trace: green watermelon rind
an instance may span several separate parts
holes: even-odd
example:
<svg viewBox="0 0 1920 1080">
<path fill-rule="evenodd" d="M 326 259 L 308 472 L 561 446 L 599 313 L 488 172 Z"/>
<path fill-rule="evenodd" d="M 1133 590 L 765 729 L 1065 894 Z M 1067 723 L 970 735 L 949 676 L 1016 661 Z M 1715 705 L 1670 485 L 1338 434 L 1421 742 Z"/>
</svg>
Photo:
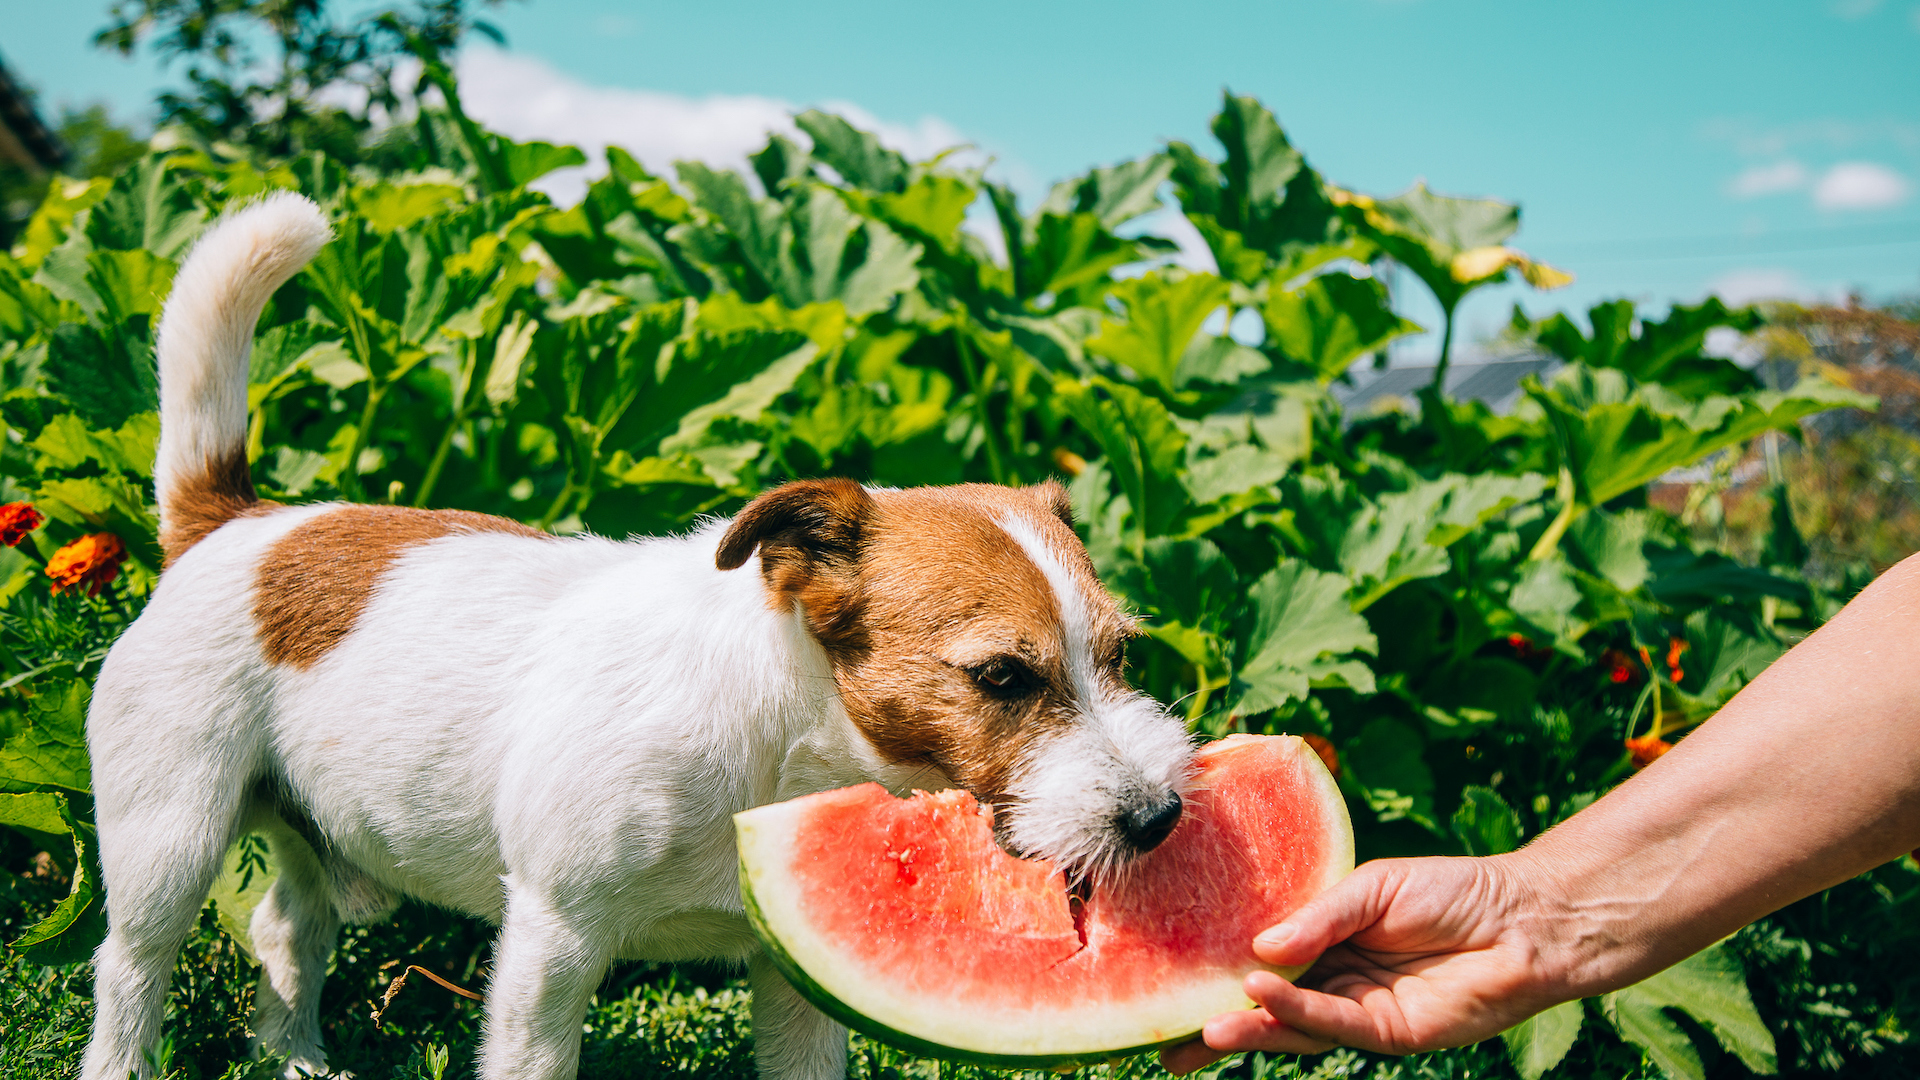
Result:
<svg viewBox="0 0 1920 1080">
<path fill-rule="evenodd" d="M 1032 1069 L 1083 1067 L 1107 1062 L 1191 1041 L 1203 1030 L 1197 1025 L 1176 1035 L 1122 1047 L 1034 1053 L 998 1052 L 944 1044 L 904 1032 L 850 1007 L 810 976 L 790 953 L 761 910 L 754 890 L 748 859 L 741 858 L 738 869 L 740 897 L 749 920 L 764 949 L 790 984 L 806 999 L 829 1016 L 856 1031 L 897 1048 L 924 1056 L 996 1067 Z M 1335 811 L 1339 824 L 1334 847 L 1328 851 L 1330 871 L 1320 891 L 1330 887 L 1353 869 L 1355 852 L 1349 815 L 1338 784 L 1318 755 L 1298 737 L 1280 736 L 1292 741 L 1291 751 L 1304 763 Z M 1258 965 L 1292 981 L 1310 965 L 1284 969 Z M 1241 997 L 1241 1007 L 1252 1007 L 1253 1002 Z M 1221 742 L 1229 743 L 1248 736 L 1235 736 Z"/>
<path fill-rule="evenodd" d="M 1090 1066 L 1184 1042 L 1198 1034 L 1198 1029 L 1167 1040 L 1127 1048 L 1085 1053 L 1047 1054 L 999 1054 L 944 1045 L 901 1032 L 852 1009 L 808 976 L 791 957 L 767 924 L 754 897 L 745 863 L 741 864 L 740 877 L 741 897 L 748 917 L 765 950 L 790 985 L 818 1009 L 849 1028 L 901 1050 L 923 1056 L 1002 1068 L 1038 1068 Z"/>
</svg>

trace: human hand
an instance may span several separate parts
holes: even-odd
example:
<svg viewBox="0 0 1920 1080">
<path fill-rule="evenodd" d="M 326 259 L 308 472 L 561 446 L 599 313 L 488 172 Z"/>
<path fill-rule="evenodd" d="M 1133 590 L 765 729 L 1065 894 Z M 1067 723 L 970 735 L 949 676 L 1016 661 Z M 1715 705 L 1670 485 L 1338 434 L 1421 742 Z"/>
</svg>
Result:
<svg viewBox="0 0 1920 1080">
<path fill-rule="evenodd" d="M 1201 1039 L 1163 1050 L 1160 1061 L 1173 1074 L 1184 1074 L 1233 1052 L 1255 1050 L 1313 1054 L 1339 1045 L 1398 1054 L 1462 1045 L 1482 1040 L 1574 994 L 1555 993 L 1565 964 L 1551 954 L 1556 936 L 1531 907 L 1532 897 L 1509 857 L 1396 859 L 1371 862 L 1253 942 L 1256 957 L 1279 968 L 1319 960 L 1294 984 L 1266 971 L 1248 975 L 1244 991 L 1261 1007 L 1217 1016 L 1207 1022 Z"/>
</svg>

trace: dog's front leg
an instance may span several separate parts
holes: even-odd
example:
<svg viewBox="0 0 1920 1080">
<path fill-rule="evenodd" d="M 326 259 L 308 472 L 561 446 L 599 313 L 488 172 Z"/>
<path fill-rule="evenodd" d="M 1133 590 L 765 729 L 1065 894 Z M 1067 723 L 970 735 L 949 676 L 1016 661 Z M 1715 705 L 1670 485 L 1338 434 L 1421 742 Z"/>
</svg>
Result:
<svg viewBox="0 0 1920 1080">
<path fill-rule="evenodd" d="M 846 1076 L 847 1029 L 810 1005 L 786 980 L 764 952 L 757 952 L 749 963 L 752 994 L 751 1017 L 759 1074 L 765 1080 L 841 1080 Z"/>
<path fill-rule="evenodd" d="M 536 891 L 516 885 L 509 877 L 507 906 L 488 988 L 480 1080 L 571 1080 L 577 1070 L 584 1015 L 609 963 L 607 951 L 587 938 L 576 919 Z"/>
</svg>

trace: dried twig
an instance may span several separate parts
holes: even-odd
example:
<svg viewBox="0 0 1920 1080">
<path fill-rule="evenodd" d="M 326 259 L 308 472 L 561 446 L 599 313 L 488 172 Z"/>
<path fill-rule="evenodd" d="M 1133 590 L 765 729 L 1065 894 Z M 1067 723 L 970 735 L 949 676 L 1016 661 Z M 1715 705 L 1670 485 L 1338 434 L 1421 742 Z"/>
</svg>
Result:
<svg viewBox="0 0 1920 1080">
<path fill-rule="evenodd" d="M 423 967 L 416 965 L 409 965 L 390 984 L 379 1004 L 372 1012 L 371 1017 L 377 1029 L 381 1024 L 383 1015 L 399 992 L 405 987 L 409 973 L 418 972 L 445 989 L 472 1000 L 484 1002 L 484 995 L 461 987 Z"/>
</svg>

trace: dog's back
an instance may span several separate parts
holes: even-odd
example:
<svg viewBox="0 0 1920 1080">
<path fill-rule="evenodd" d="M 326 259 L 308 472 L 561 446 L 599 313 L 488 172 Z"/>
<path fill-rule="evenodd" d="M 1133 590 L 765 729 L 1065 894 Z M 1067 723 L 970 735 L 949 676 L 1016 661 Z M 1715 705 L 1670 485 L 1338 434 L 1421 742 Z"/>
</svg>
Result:
<svg viewBox="0 0 1920 1080">
<path fill-rule="evenodd" d="M 770 609 L 757 578 L 714 569 L 722 524 L 685 537 L 619 542 L 593 537 L 556 538 L 512 521 L 463 512 L 331 503 L 287 508 L 256 498 L 247 462 L 247 360 L 254 324 L 269 297 L 328 240 L 328 225 L 312 202 L 283 193 L 224 219 L 199 242 L 178 277 L 158 334 L 162 424 L 155 479 L 166 571 L 142 615 L 113 647 L 98 679 L 88 721 L 111 933 L 98 954 L 98 1015 L 83 1074 L 89 1080 L 145 1075 L 167 975 L 232 842 L 242 830 L 268 833 L 280 873 L 251 927 L 263 970 L 254 1024 L 260 1043 L 289 1053 L 293 1069 L 324 1071 L 315 1006 L 338 921 L 379 915 L 406 894 L 497 921 L 504 916 L 503 877 L 612 861 L 633 879 L 655 871 L 649 914 L 736 905 L 727 812 L 773 797 L 772 774 L 746 767 L 751 748 L 694 731 L 712 715 L 767 719 L 744 727 L 778 743 L 782 702 L 821 698 L 825 661 L 809 686 L 791 658 L 805 631 Z M 698 828 L 685 828 L 689 776 L 706 786 Z M 742 956 L 751 935 L 720 950 Z M 785 671 L 784 689 L 762 676 Z"/>
</svg>

